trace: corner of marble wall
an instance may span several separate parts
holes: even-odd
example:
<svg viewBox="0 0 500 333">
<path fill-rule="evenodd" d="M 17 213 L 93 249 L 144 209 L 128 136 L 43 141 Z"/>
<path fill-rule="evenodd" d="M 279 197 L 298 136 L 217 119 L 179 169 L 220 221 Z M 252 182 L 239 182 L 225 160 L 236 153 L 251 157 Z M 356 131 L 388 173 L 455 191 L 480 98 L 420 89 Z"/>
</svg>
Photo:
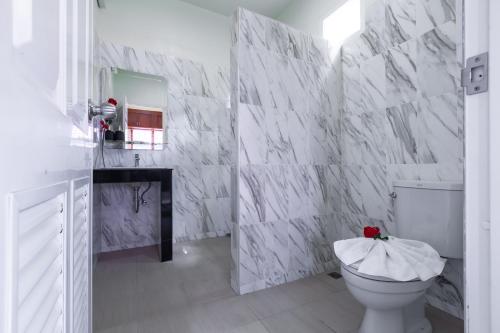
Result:
<svg viewBox="0 0 500 333">
<path fill-rule="evenodd" d="M 237 108 L 238 174 L 237 178 L 239 211 L 237 216 L 238 234 L 238 292 L 245 293 L 277 285 L 332 269 L 336 264 L 332 249 L 335 222 L 340 216 L 341 203 L 340 176 L 341 153 L 340 148 L 340 128 L 342 92 L 340 58 L 330 58 L 329 46 L 327 42 L 294 29 L 276 21 L 241 9 L 239 17 L 239 29 L 238 42 L 232 49 L 235 61 L 232 89 L 235 94 L 233 107 Z"/>
<path fill-rule="evenodd" d="M 393 180 L 424 180 L 463 181 L 463 94 L 459 86 L 459 68 L 463 58 L 460 22 L 460 1 L 450 0 L 429 1 L 375 0 L 366 7 L 365 29 L 347 40 L 341 50 L 341 59 L 343 94 L 342 124 L 341 128 L 343 189 L 342 206 L 343 223 L 338 230 L 342 235 L 352 237 L 360 235 L 362 225 L 369 223 L 377 225 L 389 232 L 394 232 L 395 224 L 392 205 L 386 194 L 391 191 Z M 458 295 L 450 296 L 449 286 L 443 282 L 434 284 L 428 302 L 459 317 L 463 314 L 462 304 L 458 300 L 462 291 L 458 283 Z M 461 280 L 461 269 L 445 269 L 448 281 Z M 455 268 L 463 262 L 458 260 L 453 263 Z"/>
</svg>

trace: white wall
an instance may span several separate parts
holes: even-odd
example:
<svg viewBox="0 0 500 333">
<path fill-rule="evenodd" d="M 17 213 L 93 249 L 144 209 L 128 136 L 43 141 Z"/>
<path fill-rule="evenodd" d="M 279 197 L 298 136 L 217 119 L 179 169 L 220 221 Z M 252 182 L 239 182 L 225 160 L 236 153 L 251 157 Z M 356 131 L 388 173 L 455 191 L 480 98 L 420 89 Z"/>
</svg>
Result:
<svg viewBox="0 0 500 333">
<path fill-rule="evenodd" d="M 306 1 L 302 0 L 295 0 L 285 11 L 275 18 L 295 28 L 318 36 L 322 36 L 323 26 L 323 20 L 347 0 L 310 0 Z"/>
<path fill-rule="evenodd" d="M 170 55 L 193 60 L 210 66 L 219 65 L 228 68 L 229 64 L 230 34 L 230 18 L 177 0 L 106 0 L 106 9 L 96 9 L 95 24 L 95 30 L 102 39 L 137 48 L 155 51 Z"/>
</svg>

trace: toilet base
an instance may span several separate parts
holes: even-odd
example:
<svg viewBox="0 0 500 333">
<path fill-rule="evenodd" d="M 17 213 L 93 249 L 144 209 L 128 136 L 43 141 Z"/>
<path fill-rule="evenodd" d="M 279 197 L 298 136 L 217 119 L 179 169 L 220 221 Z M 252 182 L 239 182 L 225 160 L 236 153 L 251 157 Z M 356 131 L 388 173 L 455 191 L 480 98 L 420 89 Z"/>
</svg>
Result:
<svg viewBox="0 0 500 333">
<path fill-rule="evenodd" d="M 362 324 L 358 332 L 363 333 L 432 333 L 432 327 L 429 321 L 425 316 L 425 300 L 423 296 L 403 309 L 385 310 L 385 311 L 370 309 L 366 309 Z"/>
<path fill-rule="evenodd" d="M 360 328 L 359 333 L 401 333 L 405 331 L 404 326 L 404 318 L 402 309 L 388 310 L 382 310 L 366 309 L 366 311 Z"/>
</svg>

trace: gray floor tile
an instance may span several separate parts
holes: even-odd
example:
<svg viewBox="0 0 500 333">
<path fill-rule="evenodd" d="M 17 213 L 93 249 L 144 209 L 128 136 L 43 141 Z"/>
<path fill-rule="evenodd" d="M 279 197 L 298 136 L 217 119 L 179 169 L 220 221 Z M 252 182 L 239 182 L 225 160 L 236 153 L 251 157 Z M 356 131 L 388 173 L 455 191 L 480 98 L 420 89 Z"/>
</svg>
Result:
<svg viewBox="0 0 500 333">
<path fill-rule="evenodd" d="M 233 329 L 228 330 L 223 333 L 269 333 L 269 332 L 261 322 L 253 322 L 253 323 L 240 327 Z"/>
<path fill-rule="evenodd" d="M 244 296 L 252 310 L 259 319 L 263 319 L 297 307 L 301 304 L 288 293 L 286 292 L 286 288 L 282 288 L 274 287 L 249 294 Z"/>
<path fill-rule="evenodd" d="M 198 325 L 198 326 L 203 328 L 203 332 L 210 333 L 210 332 L 217 333 L 233 329 L 247 325 L 257 320 L 257 317 L 253 313 L 245 301 L 243 297 L 237 297 L 228 298 L 204 304 L 194 305 L 192 310 L 193 312 L 193 319 Z"/>
<path fill-rule="evenodd" d="M 310 320 L 310 318 L 305 318 L 300 315 L 301 314 L 294 311 L 287 311 L 271 317 L 261 320 L 266 329 L 271 333 L 320 333 L 335 332 L 319 321 L 315 320 Z"/>
<path fill-rule="evenodd" d="M 426 309 L 426 313 L 427 317 L 430 321 L 433 328 L 433 333 L 459 333 L 464 332 L 464 321 L 460 319 L 454 317 L 434 307 L 428 306 Z"/>
<path fill-rule="evenodd" d="M 94 273 L 94 332 L 101 333 L 277 333 L 356 332 L 364 313 L 364 308 L 350 294 L 343 279 L 336 280 L 324 274 L 242 296 L 236 296 L 230 285 L 230 238 L 214 239 L 175 244 L 173 262 L 160 263 L 156 247 L 140 248 L 101 255 Z M 463 322 L 435 308 L 428 307 L 427 314 L 434 328 L 434 333 L 452 333 L 463 332 Z"/>
</svg>

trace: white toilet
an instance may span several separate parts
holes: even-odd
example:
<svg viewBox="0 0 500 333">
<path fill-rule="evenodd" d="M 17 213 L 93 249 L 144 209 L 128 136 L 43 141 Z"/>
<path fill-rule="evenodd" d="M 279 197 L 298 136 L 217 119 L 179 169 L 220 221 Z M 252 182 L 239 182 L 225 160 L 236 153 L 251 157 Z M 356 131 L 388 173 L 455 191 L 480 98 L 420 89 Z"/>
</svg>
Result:
<svg viewBox="0 0 500 333">
<path fill-rule="evenodd" d="M 399 181 L 393 183 L 395 196 L 394 201 L 396 232 L 396 237 L 421 241 L 431 245 L 442 257 L 453 258 L 463 258 L 463 185 L 458 183 L 440 182 Z M 360 273 L 354 267 L 342 265 L 341 271 L 349 290 L 358 301 L 367 308 L 359 333 L 429 333 L 433 331 L 429 321 L 425 318 L 424 307 L 425 303 L 424 296 L 427 289 L 431 286 L 433 279 L 425 281 L 417 280 L 402 282 L 382 277 L 372 276 Z"/>
</svg>

